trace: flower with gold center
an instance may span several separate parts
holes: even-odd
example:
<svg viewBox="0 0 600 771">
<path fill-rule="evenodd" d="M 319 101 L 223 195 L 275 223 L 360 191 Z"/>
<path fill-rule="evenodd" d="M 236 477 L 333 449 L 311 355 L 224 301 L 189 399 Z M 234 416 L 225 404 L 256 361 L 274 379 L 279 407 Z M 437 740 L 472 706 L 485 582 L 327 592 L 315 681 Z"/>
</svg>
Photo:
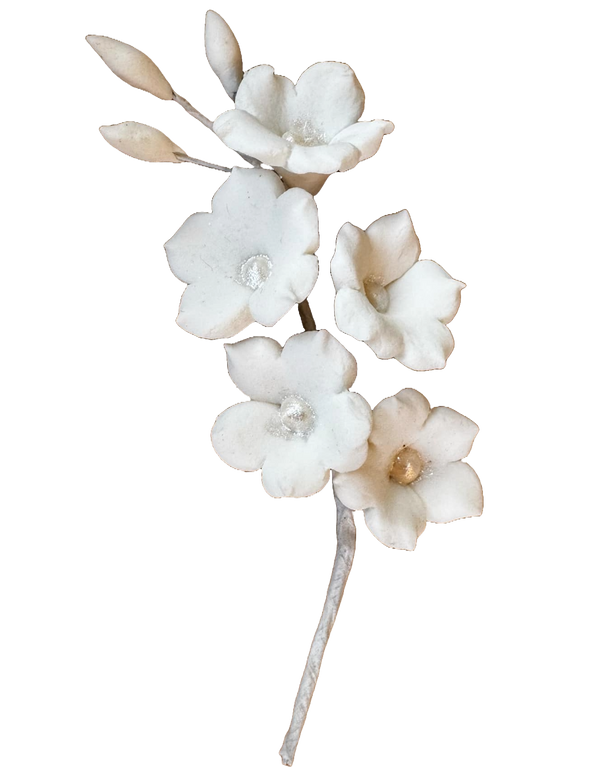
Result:
<svg viewBox="0 0 600 771">
<path fill-rule="evenodd" d="M 342 503 L 353 510 L 363 510 L 368 528 L 379 541 L 392 548 L 413 550 L 427 522 L 444 523 L 458 519 L 481 515 L 483 507 L 483 495 L 480 481 L 471 467 L 462 461 L 469 453 L 478 430 L 477 425 L 461 414 L 446 407 L 431 408 L 424 396 L 413 389 L 404 389 L 396 395 L 383 400 L 373 409 L 373 429 L 369 439 L 369 451 L 365 464 L 356 471 L 334 475 L 335 491 Z"/>
</svg>

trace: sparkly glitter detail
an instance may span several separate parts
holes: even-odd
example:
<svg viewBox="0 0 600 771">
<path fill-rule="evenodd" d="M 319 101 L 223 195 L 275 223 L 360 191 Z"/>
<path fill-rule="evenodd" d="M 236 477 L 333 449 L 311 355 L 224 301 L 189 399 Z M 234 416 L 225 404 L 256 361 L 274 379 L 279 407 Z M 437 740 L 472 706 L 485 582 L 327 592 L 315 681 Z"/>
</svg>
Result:
<svg viewBox="0 0 600 771">
<path fill-rule="evenodd" d="M 375 280 L 367 280 L 364 284 L 365 293 L 370 303 L 379 313 L 385 313 L 389 307 L 389 295 L 387 289 L 379 282 Z"/>
<path fill-rule="evenodd" d="M 327 144 L 328 142 L 325 134 L 316 130 L 312 123 L 308 120 L 296 119 L 282 136 L 282 138 L 291 143 L 310 147 Z"/>
<path fill-rule="evenodd" d="M 285 398 L 282 402 L 279 413 L 279 417 L 282 425 L 286 432 L 299 436 L 306 436 L 311 433 L 314 427 L 316 419 L 315 414 L 309 403 L 299 396 L 293 395 Z"/>
<path fill-rule="evenodd" d="M 272 264 L 268 256 L 264 254 L 258 254 L 252 256 L 247 259 L 240 265 L 239 274 L 239 279 L 240 283 L 253 289 L 259 289 L 271 275 L 272 268 Z"/>
<path fill-rule="evenodd" d="M 423 461 L 419 453 L 413 447 L 404 447 L 398 451 L 395 455 L 391 465 L 389 474 L 391 479 L 403 486 L 409 485 L 418 479 L 421 475 L 424 465 Z"/>
</svg>

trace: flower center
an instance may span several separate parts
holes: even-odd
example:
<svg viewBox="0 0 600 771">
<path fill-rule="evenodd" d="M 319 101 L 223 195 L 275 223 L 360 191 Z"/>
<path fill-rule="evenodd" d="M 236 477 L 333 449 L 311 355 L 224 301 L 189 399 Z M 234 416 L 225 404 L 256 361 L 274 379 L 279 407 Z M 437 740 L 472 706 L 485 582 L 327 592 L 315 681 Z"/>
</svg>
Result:
<svg viewBox="0 0 600 771">
<path fill-rule="evenodd" d="M 411 447 L 402 447 L 395 455 L 392 462 L 389 473 L 390 478 L 399 484 L 405 486 L 409 485 L 418 479 L 422 472 L 424 465 L 423 461 L 419 453 Z"/>
<path fill-rule="evenodd" d="M 239 270 L 239 279 L 241 283 L 253 289 L 259 289 L 271 275 L 272 268 L 272 264 L 268 256 L 264 254 L 258 254 L 250 257 L 241 263 Z"/>
<path fill-rule="evenodd" d="M 292 123 L 289 128 L 281 137 L 291 143 L 306 146 L 314 146 L 327 144 L 327 139 L 324 133 L 317 130 L 309 120 L 296 119 Z"/>
<path fill-rule="evenodd" d="M 313 410 L 309 403 L 299 396 L 293 395 L 284 399 L 281 404 L 279 415 L 281 423 L 286 430 L 296 435 L 307 436 L 312 430 L 314 426 L 316 418 Z"/>
<path fill-rule="evenodd" d="M 372 305 L 378 312 L 383 313 L 387 311 L 389 307 L 389 295 L 387 289 L 377 281 L 369 280 L 364 283 L 364 287 L 367 298 Z"/>
</svg>

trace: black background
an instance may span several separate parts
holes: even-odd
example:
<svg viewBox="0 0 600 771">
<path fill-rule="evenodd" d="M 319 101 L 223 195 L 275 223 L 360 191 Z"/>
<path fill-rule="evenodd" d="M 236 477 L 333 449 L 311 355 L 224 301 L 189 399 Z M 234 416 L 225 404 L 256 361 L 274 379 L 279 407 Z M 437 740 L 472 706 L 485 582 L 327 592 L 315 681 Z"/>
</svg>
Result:
<svg viewBox="0 0 600 771">
<path fill-rule="evenodd" d="M 164 128 L 191 152 L 230 163 L 232 156 L 180 111 L 121 86 L 82 45 L 74 53 L 81 78 L 77 130 L 84 157 L 75 205 L 85 228 L 76 296 L 88 300 L 88 339 L 98 363 L 79 385 L 93 390 L 98 441 L 109 441 L 101 490 L 108 501 L 106 516 L 94 523 L 88 558 L 100 569 L 90 584 L 83 616 L 94 632 L 89 644 L 98 652 L 90 683 L 113 704 L 106 720 L 108 742 L 124 738 L 126 759 L 158 760 L 168 768 L 204 765 L 208 751 L 220 754 L 223 765 L 276 768 L 274 756 L 325 582 L 332 548 L 332 515 L 328 494 L 304 503 L 271 503 L 261 493 L 256 479 L 228 472 L 213 458 L 205 437 L 214 412 L 238 396 L 224 376 L 220 346 L 199 343 L 178 332 L 171 321 L 180 287 L 166 271 L 159 244 L 190 210 L 203 207 L 221 177 L 189 168 L 151 167 L 128 161 L 107 149 L 94 133 L 97 122 L 139 117 Z M 484 429 L 472 460 L 490 487 L 494 424 L 500 421 L 494 403 L 495 363 L 503 344 L 492 259 L 497 226 L 490 216 L 492 192 L 481 142 L 492 120 L 479 75 L 487 65 L 482 46 L 467 38 L 459 17 L 415 19 L 403 11 L 398 22 L 383 12 L 351 12 L 338 4 L 319 22 L 319 8 L 268 3 L 251 10 L 223 7 L 243 40 L 247 64 L 264 59 L 292 75 L 316 57 L 345 57 L 355 65 L 369 93 L 368 115 L 392 116 L 400 127 L 377 158 L 350 175 L 332 179 L 321 196 L 323 277 L 313 299 L 320 324 L 331 327 L 329 283 L 325 271 L 335 229 L 345 217 L 365 225 L 379 213 L 405 205 L 412 209 L 428 255 L 437 258 L 471 285 L 456 325 L 458 349 L 446 373 L 415 376 L 394 364 L 378 364 L 365 349 L 350 343 L 362 362 L 358 386 L 372 401 L 408 382 L 423 388 L 435 402 L 452 404 L 478 418 Z M 477 760 L 460 726 L 484 732 L 494 668 L 488 646 L 499 637 L 505 609 L 499 591 L 497 553 L 507 546 L 500 513 L 492 507 L 484 520 L 428 531 L 416 556 L 388 554 L 361 530 L 358 561 L 299 757 L 299 768 L 351 767 L 362 754 L 372 767 L 395 766 L 423 751 L 438 763 L 444 755 L 459 755 L 466 766 Z M 101 9 L 80 17 L 82 29 L 109 31 L 143 47 L 155 57 L 179 89 L 211 115 L 228 105 L 201 58 L 201 8 L 164 7 L 154 18 L 137 5 L 136 13 Z M 275 332 L 282 338 L 297 327 L 294 313 Z"/>
</svg>

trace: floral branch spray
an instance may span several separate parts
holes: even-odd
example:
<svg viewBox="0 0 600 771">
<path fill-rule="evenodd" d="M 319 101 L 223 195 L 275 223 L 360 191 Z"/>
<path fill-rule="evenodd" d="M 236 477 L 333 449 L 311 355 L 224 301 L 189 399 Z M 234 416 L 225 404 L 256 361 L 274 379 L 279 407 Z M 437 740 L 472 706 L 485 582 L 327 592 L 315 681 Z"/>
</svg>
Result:
<svg viewBox="0 0 600 771">
<path fill-rule="evenodd" d="M 211 121 L 175 91 L 155 64 L 144 53 L 118 40 L 92 35 L 86 39 L 114 74 L 132 86 L 178 104 L 240 156 L 248 167 L 228 168 L 192 157 L 157 129 L 131 121 L 99 128 L 104 140 L 125 154 L 149 162 L 191 163 L 227 173 L 227 179 L 214 195 L 211 212 L 192 214 L 164 247 L 174 276 L 186 284 L 176 321 L 184 331 L 208 340 L 231 338 L 254 322 L 270 328 L 296 305 L 304 331 L 291 337 L 282 347 L 270 337 L 255 337 L 225 346 L 230 377 L 249 400 L 230 407 L 218 417 L 211 432 L 215 452 L 231 467 L 245 471 L 262 470 L 263 487 L 272 497 L 304 497 L 322 491 L 332 474 L 337 517 L 337 549 L 324 607 L 310 650 L 280 754 L 284 765 L 291 767 L 354 557 L 356 534 L 353 512 L 362 509 L 368 529 L 384 546 L 412 551 L 427 522 L 441 523 L 482 514 L 483 496 L 478 476 L 465 461 L 479 428 L 475 423 L 448 407 L 431 408 L 425 396 L 408 388 L 383 400 L 372 410 L 363 397 L 350 390 L 358 373 L 355 359 L 329 331 L 317 330 L 307 298 L 317 281 L 319 234 L 315 197 L 331 174 L 348 171 L 374 155 L 395 126 L 387 120 L 361 121 L 365 95 L 351 67 L 337 62 L 320 62 L 309 67 L 294 84 L 265 64 L 244 71 L 239 44 L 226 22 L 213 10 L 206 14 L 205 43 L 208 61 L 235 106 Z M 432 260 L 420 260 L 420 244 L 407 210 L 382 216 L 365 230 L 346 222 L 338 234 L 330 269 L 335 289 L 335 320 L 340 331 L 366 343 L 380 359 L 393 359 L 414 370 L 443 369 L 455 342 L 447 326 L 458 311 L 463 285 Z"/>
</svg>

